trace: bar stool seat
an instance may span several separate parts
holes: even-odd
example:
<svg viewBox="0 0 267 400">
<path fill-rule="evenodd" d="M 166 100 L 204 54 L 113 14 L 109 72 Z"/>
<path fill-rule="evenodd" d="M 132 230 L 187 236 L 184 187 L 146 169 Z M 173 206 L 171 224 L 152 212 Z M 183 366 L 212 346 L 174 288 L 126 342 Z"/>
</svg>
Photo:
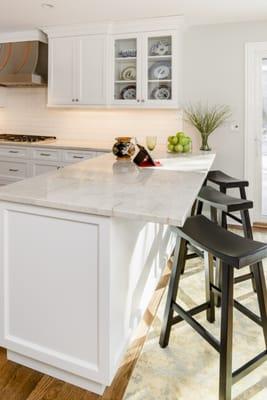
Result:
<svg viewBox="0 0 267 400">
<path fill-rule="evenodd" d="M 213 170 L 208 173 L 207 180 L 217 184 L 222 187 L 226 188 L 230 188 L 245 187 L 249 186 L 249 182 L 247 180 L 243 180 L 232 177 L 219 170 Z"/>
<path fill-rule="evenodd" d="M 267 244 L 244 238 L 229 231 L 214 223 L 202 215 L 198 215 L 190 218 L 189 217 L 182 228 L 177 228 L 179 231 L 179 235 L 189 242 L 191 244 L 211 253 L 216 257 L 220 258 L 224 262 L 233 266 L 239 269 L 239 268 L 256 263 L 266 257 L 267 257 Z"/>
<path fill-rule="evenodd" d="M 200 191 L 197 197 L 198 200 L 207 204 L 210 206 L 222 211 L 229 213 L 230 212 L 245 210 L 253 208 L 253 202 L 245 199 L 233 197 L 225 194 L 217 190 L 210 186 L 203 186 Z"/>
</svg>

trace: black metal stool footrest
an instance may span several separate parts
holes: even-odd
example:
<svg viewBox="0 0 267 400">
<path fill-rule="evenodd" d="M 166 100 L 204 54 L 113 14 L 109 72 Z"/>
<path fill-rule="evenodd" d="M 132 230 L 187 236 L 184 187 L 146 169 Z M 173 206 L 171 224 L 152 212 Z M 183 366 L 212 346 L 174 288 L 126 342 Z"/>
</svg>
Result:
<svg viewBox="0 0 267 400">
<path fill-rule="evenodd" d="M 241 275 L 234 278 L 234 283 L 239 283 L 253 278 L 253 274 L 251 273 L 246 273 L 248 274 Z"/>
<path fill-rule="evenodd" d="M 198 333 L 216 350 L 220 353 L 220 342 L 206 329 L 196 320 L 191 316 L 194 315 L 209 308 L 210 304 L 208 301 L 208 303 L 204 303 L 201 305 L 192 309 L 187 311 L 185 310 L 179 305 L 175 302 L 173 302 L 172 307 L 175 312 L 179 314 L 179 320 L 177 317 L 177 322 L 180 322 L 180 318 L 185 321 Z"/>
</svg>

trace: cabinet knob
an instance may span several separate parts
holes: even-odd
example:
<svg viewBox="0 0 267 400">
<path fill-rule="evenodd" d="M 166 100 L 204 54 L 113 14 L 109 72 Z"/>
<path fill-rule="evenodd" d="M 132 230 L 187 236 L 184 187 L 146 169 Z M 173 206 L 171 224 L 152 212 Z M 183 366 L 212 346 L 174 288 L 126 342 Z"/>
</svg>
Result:
<svg viewBox="0 0 267 400">
<path fill-rule="evenodd" d="M 76 102 L 79 102 L 79 99 L 76 98 Z"/>
<path fill-rule="evenodd" d="M 144 103 L 145 101 L 146 100 L 142 99 L 141 102 Z"/>
<path fill-rule="evenodd" d="M 140 102 L 140 99 L 137 99 L 137 102 Z"/>
<path fill-rule="evenodd" d="M 76 99 L 72 99 L 72 102 L 76 101 L 74 100 Z"/>
</svg>

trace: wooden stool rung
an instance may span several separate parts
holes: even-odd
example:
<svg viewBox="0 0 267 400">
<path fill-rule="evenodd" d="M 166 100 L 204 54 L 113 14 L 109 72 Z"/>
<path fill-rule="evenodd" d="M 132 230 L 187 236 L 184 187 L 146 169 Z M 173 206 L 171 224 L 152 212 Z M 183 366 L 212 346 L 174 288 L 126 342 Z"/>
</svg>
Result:
<svg viewBox="0 0 267 400">
<path fill-rule="evenodd" d="M 267 351 L 263 351 L 263 352 L 259 354 L 255 357 L 233 372 L 232 377 L 232 383 L 234 384 L 236 383 L 244 377 L 246 376 L 266 361 L 267 361 Z"/>
<path fill-rule="evenodd" d="M 196 320 L 191 316 L 189 311 L 185 311 L 181 306 L 174 302 L 173 302 L 172 306 L 173 308 L 182 318 L 184 320 L 197 332 L 217 351 L 220 352 L 220 347 L 221 349 L 220 342 L 207 330 Z"/>
<path fill-rule="evenodd" d="M 187 311 L 191 316 L 195 315 L 204 311 L 210 308 L 210 302 L 206 302 L 193 308 Z M 184 321 L 184 320 L 180 315 L 176 315 L 178 316 L 173 317 L 171 324 L 174 325 L 180 322 Z"/>
<path fill-rule="evenodd" d="M 253 278 L 253 274 L 251 272 L 249 273 L 235 277 L 234 279 L 234 283 L 239 283 Z"/>
</svg>

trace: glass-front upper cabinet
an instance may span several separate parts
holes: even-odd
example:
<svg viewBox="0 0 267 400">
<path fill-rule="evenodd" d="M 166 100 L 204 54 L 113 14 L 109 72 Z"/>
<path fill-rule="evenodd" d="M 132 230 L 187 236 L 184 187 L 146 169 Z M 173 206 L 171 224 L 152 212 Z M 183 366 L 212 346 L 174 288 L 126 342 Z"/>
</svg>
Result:
<svg viewBox="0 0 267 400">
<path fill-rule="evenodd" d="M 178 56 L 177 51 L 176 32 L 171 32 L 163 33 L 158 31 L 151 33 L 140 33 L 128 36 L 116 35 L 113 37 L 112 48 L 112 66 L 111 89 L 111 103 L 119 105 L 128 105 L 142 107 L 177 107 L 177 60 Z"/>
<path fill-rule="evenodd" d="M 173 102 L 176 96 L 176 85 L 173 80 L 176 79 L 176 65 L 174 65 L 174 56 L 177 57 L 177 56 L 174 50 L 175 46 L 175 39 L 173 35 L 162 35 L 158 36 L 156 33 L 156 36 L 147 36 L 145 45 L 146 55 L 145 70 L 143 74 L 144 75 L 143 84 L 145 93 L 143 95 L 146 104 L 153 105 L 159 104 L 163 106 Z"/>
<path fill-rule="evenodd" d="M 112 101 L 113 103 L 129 105 L 140 102 L 140 84 L 136 83 L 141 79 L 140 62 L 141 58 L 140 49 L 140 42 L 138 36 L 123 37 L 115 38 L 113 42 L 113 69 L 112 73 L 113 77 L 112 84 L 113 85 L 112 92 Z"/>
</svg>

